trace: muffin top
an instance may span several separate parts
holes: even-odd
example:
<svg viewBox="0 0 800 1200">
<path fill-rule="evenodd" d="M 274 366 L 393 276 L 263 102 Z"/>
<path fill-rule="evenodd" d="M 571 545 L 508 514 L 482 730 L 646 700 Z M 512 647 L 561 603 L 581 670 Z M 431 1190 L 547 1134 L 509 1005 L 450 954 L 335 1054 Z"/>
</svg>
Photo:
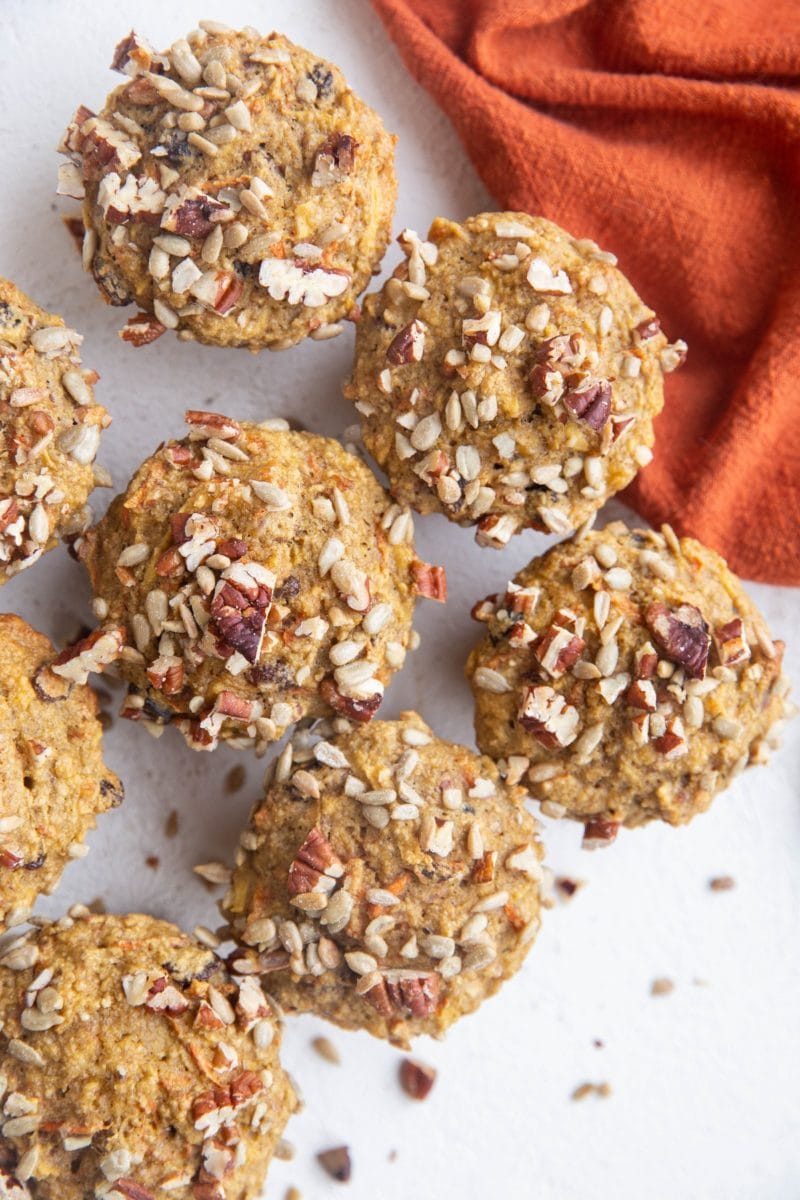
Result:
<svg viewBox="0 0 800 1200">
<path fill-rule="evenodd" d="M 251 27 L 237 32 L 210 21 L 159 55 L 133 32 L 116 47 L 112 67 L 130 77 L 109 96 L 99 115 L 79 107 L 59 148 L 69 159 L 60 172 L 60 191 L 84 200 L 84 263 L 111 304 L 136 303 L 143 311 L 121 334 L 135 345 L 147 344 L 170 327 L 184 337 L 218 345 L 282 349 L 309 335 L 325 339 L 341 331 L 340 319 L 354 316 L 357 299 L 383 255 L 389 236 L 396 191 L 392 139 L 378 116 L 351 91 L 338 68 L 275 33 L 263 37 Z"/>
<path fill-rule="evenodd" d="M 669 346 L 656 318 L 615 265 L 616 259 L 589 241 L 575 239 L 552 222 L 522 213 L 483 213 L 462 223 L 435 219 L 425 241 L 408 229 L 398 239 L 406 257 L 379 293 L 367 296 L 358 327 L 353 371 L 346 392 L 361 413 L 365 443 L 387 475 L 396 498 L 422 512 L 441 512 L 458 524 L 475 525 L 479 543 L 499 547 L 526 526 L 563 535 L 580 525 L 650 461 L 654 418 L 663 405 L 663 372 L 679 365 L 685 346 Z"/>
<path fill-rule="evenodd" d="M 366 466 L 334 440 L 284 429 L 285 423 L 247 424 L 216 414 L 189 412 L 190 437 L 163 445 L 141 468 L 98 525 L 88 532 L 79 550 L 91 576 L 98 614 L 125 646 L 118 665 L 135 690 L 124 710 L 127 716 L 153 722 L 175 721 L 194 748 L 213 748 L 220 736 L 239 744 L 264 746 L 300 719 L 338 712 L 361 721 L 372 718 L 392 672 L 401 666 L 412 637 L 411 618 L 417 593 L 443 597 L 444 573 L 416 560 L 412 545 L 411 515 L 394 504 Z"/>
<path fill-rule="evenodd" d="M 275 1144 L 296 1103 L 290 1085 L 279 1065 L 277 1027 L 273 1012 L 256 979 L 231 977 L 214 954 L 170 924 L 145 915 L 94 915 L 79 907 L 62 919 L 16 940 L 0 957 L 0 1010 L 4 1100 L 0 1144 L 0 1161 L 19 1181 L 30 1182 L 35 1200 L 80 1200 L 97 1194 L 113 1200 L 150 1200 L 161 1193 L 192 1200 L 256 1200 Z"/>
<path fill-rule="evenodd" d="M 338 720 L 332 729 L 298 734 L 280 759 L 245 832 L 224 909 L 240 942 L 257 952 L 257 965 L 268 972 L 268 987 L 286 1009 L 311 1011 L 348 1028 L 362 1028 L 401 1045 L 419 1033 L 439 1035 L 460 1016 L 473 1010 L 519 967 L 539 928 L 543 853 L 535 822 L 523 807 L 524 791 L 501 781 L 495 764 L 464 747 L 439 740 L 416 713 L 407 712 L 398 719 L 356 728 Z"/>
<path fill-rule="evenodd" d="M 782 644 L 771 639 L 760 614 L 720 555 L 690 538 L 677 539 L 673 531 L 630 530 L 620 521 L 557 545 L 518 574 L 505 591 L 476 604 L 472 614 L 487 626 L 486 638 L 473 650 L 466 669 L 475 695 L 477 741 L 482 750 L 528 778 L 548 815 L 567 815 L 587 822 L 589 841 L 611 841 L 620 824 L 635 826 L 656 818 L 680 825 L 708 807 L 713 797 L 743 766 L 764 760 L 784 712 L 787 683 L 781 674 Z"/>
<path fill-rule="evenodd" d="M 78 351 L 83 339 L 58 316 L 45 312 L 8 280 L 0 279 L 0 516 L 0 583 L 36 562 L 44 552 L 56 546 L 59 537 L 77 533 L 92 520 L 86 502 L 96 482 L 93 466 L 102 431 L 111 421 L 104 408 L 94 403 L 93 385 L 98 379 L 96 372 L 82 368 Z"/>
<path fill-rule="evenodd" d="M 70 684 L 49 670 L 56 653 L 49 640 L 13 614 L 0 614 L 0 736 L 4 749 L 0 763 L 0 929 L 26 919 L 37 896 L 54 890 L 67 863 L 85 855 L 84 835 L 94 826 L 96 815 L 121 802 L 123 793 L 119 778 L 103 764 L 100 726 L 95 695 L 88 686 Z"/>
</svg>

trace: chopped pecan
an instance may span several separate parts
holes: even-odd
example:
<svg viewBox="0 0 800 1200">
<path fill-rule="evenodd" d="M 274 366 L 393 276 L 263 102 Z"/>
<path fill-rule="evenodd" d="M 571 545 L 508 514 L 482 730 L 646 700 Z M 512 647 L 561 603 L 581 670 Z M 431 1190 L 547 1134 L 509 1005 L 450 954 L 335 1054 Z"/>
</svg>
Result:
<svg viewBox="0 0 800 1200">
<path fill-rule="evenodd" d="M 244 293 L 244 282 L 235 273 L 227 272 L 218 272 L 216 279 L 216 293 L 213 304 L 213 308 L 219 315 L 224 316 L 238 303 Z"/>
<path fill-rule="evenodd" d="M 17 854 L 6 847 L 0 847 L 0 867 L 10 870 L 15 870 L 21 865 L 23 861 L 22 857 Z"/>
<path fill-rule="evenodd" d="M 684 604 L 673 610 L 660 600 L 650 604 L 645 613 L 645 622 L 656 643 L 669 659 L 682 667 L 691 678 L 704 678 L 711 641 L 706 623 L 699 609 L 692 605 Z"/>
<path fill-rule="evenodd" d="M 234 561 L 239 559 L 247 553 L 248 548 L 247 543 L 240 539 L 231 538 L 220 541 L 217 546 L 217 553 L 224 555 Z"/>
<path fill-rule="evenodd" d="M 518 613 L 526 615 L 532 615 L 536 608 L 541 595 L 541 589 L 537 587 L 523 587 L 513 583 L 509 584 L 503 600 L 503 606 L 511 613 Z"/>
<path fill-rule="evenodd" d="M 38 698 L 45 703 L 61 702 L 69 696 L 74 683 L 55 674 L 47 664 L 42 664 L 36 671 L 31 679 L 32 686 Z"/>
<path fill-rule="evenodd" d="M 209 196 L 203 194 L 196 197 L 186 199 L 165 218 L 164 227 L 182 236 L 193 238 L 205 238 L 212 232 L 216 225 L 212 215 L 229 210 L 227 205 Z"/>
<path fill-rule="evenodd" d="M 4 533 L 14 522 L 19 516 L 19 507 L 16 497 L 11 496 L 3 499 L 0 503 L 0 534 Z"/>
<path fill-rule="evenodd" d="M 667 718 L 665 732 L 652 740 L 652 744 L 656 750 L 667 758 L 672 759 L 682 756 L 687 753 L 687 744 L 682 721 L 677 715 Z"/>
<path fill-rule="evenodd" d="M 730 667 L 748 660 L 751 656 L 743 621 L 737 617 L 715 630 L 714 636 L 721 665 Z"/>
<path fill-rule="evenodd" d="M 639 710 L 651 712 L 657 708 L 657 697 L 654 685 L 649 679 L 638 679 L 633 682 L 627 690 L 625 698 L 628 705 Z"/>
<path fill-rule="evenodd" d="M 317 152 L 312 177 L 312 186 L 323 187 L 339 182 L 352 172 L 357 144 L 351 135 L 339 132 L 334 132 L 328 135 Z"/>
<path fill-rule="evenodd" d="M 352 1172 L 352 1164 L 348 1146 L 339 1146 L 317 1153 L 317 1160 L 326 1172 L 334 1179 L 340 1182 L 349 1182 Z"/>
<path fill-rule="evenodd" d="M 322 700 L 335 711 L 346 717 L 361 723 L 366 723 L 370 722 L 380 706 L 382 699 L 382 695 L 378 693 L 366 698 L 357 698 L 346 696 L 339 692 L 333 679 L 329 677 L 323 680 L 320 685 L 320 693 Z"/>
<path fill-rule="evenodd" d="M 637 340 L 640 342 L 646 341 L 651 339 L 661 332 L 660 320 L 655 316 L 650 318 L 646 318 L 635 327 L 634 332 Z"/>
<path fill-rule="evenodd" d="M 113 172 L 126 173 L 141 157 L 141 152 L 135 142 L 111 122 L 96 116 L 91 116 L 81 127 L 79 132 L 81 161 L 84 180 L 96 181 Z"/>
<path fill-rule="evenodd" d="M 140 348 L 155 341 L 166 332 L 166 327 L 154 317 L 144 312 L 139 312 L 129 319 L 123 329 L 119 331 L 119 337 L 130 344 L 135 348 Z"/>
<path fill-rule="evenodd" d="M 607 380 L 594 380 L 587 386 L 581 385 L 578 389 L 565 391 L 563 403 L 575 417 L 584 421 L 595 431 L 600 431 L 606 423 L 610 415 L 612 390 L 611 385 Z"/>
<path fill-rule="evenodd" d="M 240 424 L 231 418 L 219 413 L 200 410 L 185 410 L 184 419 L 191 429 L 191 436 L 195 438 L 204 439 L 212 437 L 236 442 L 242 435 L 242 428 Z"/>
<path fill-rule="evenodd" d="M 419 362 L 423 357 L 425 342 L 425 326 L 415 319 L 397 333 L 387 348 L 386 355 L 387 361 L 393 365 L 401 365 L 411 362 Z"/>
<path fill-rule="evenodd" d="M 152 49 L 132 29 L 127 36 L 116 45 L 110 66 L 112 70 L 126 74 L 133 75 L 150 70 L 153 54 Z"/>
<path fill-rule="evenodd" d="M 439 995 L 439 977 L 436 973 L 417 974 L 400 970 L 387 972 L 385 976 L 387 992 L 395 1008 L 402 1013 L 408 1012 L 415 1018 L 423 1019 L 435 1013 Z"/>
<path fill-rule="evenodd" d="M 541 744 L 548 748 L 563 747 L 570 745 L 575 739 L 579 723 L 579 715 L 577 709 L 566 703 L 565 698 L 549 686 L 535 685 L 526 688 L 518 714 L 520 722 Z"/>
<path fill-rule="evenodd" d="M 173 546 L 168 549 L 160 556 L 155 565 L 155 571 L 158 576 L 162 578 L 181 576 L 185 569 L 185 564 L 176 547 Z"/>
<path fill-rule="evenodd" d="M 620 827 L 620 822 L 598 817 L 585 821 L 582 848 L 591 850 L 605 847 L 613 843 Z"/>
<path fill-rule="evenodd" d="M 235 720 L 247 721 L 251 719 L 253 708 L 253 701 L 246 700 L 227 690 L 223 690 L 217 695 L 214 705 L 214 712 Z"/>
<path fill-rule="evenodd" d="M 656 650 L 649 641 L 635 651 L 635 658 L 636 676 L 640 679 L 651 679 L 656 673 L 658 662 L 658 656 Z"/>
<path fill-rule="evenodd" d="M 544 669 L 554 678 L 558 678 L 571 668 L 580 657 L 585 647 L 585 641 L 570 630 L 554 622 L 534 643 L 533 654 Z"/>
<path fill-rule="evenodd" d="M 129 1200 L 155 1200 L 154 1194 L 135 1181 L 129 1178 L 119 1178 L 114 1180 L 111 1192 L 111 1196 L 117 1193 Z"/>
<path fill-rule="evenodd" d="M 189 1008 L 189 1003 L 181 992 L 165 977 L 159 977 L 151 986 L 144 1006 L 154 1012 L 164 1012 L 172 1016 L 181 1014 Z"/>
<path fill-rule="evenodd" d="M 176 695 L 183 689 L 184 681 L 184 661 L 176 656 L 160 656 L 147 669 L 146 674 L 150 683 L 166 695 Z"/>
<path fill-rule="evenodd" d="M 412 567 L 417 590 L 419 595 L 444 603 L 447 598 L 447 581 L 445 567 L 436 566 L 417 560 Z"/>
<path fill-rule="evenodd" d="M 414 1059 L 404 1058 L 401 1063 L 399 1069 L 399 1076 L 401 1085 L 406 1094 L 417 1101 L 426 1099 L 434 1085 L 438 1073 L 433 1067 Z"/>
<path fill-rule="evenodd" d="M 234 1106 L 239 1107 L 245 1104 L 260 1092 L 264 1091 L 264 1084 L 259 1075 L 252 1071 L 243 1070 L 230 1081 L 230 1097 Z"/>
<path fill-rule="evenodd" d="M 93 111 L 83 105 L 80 105 L 69 122 L 58 148 L 59 152 L 69 156 L 75 161 L 79 161 L 83 142 L 83 134 L 82 130 L 85 123 L 96 115 Z"/>
<path fill-rule="evenodd" d="M 472 882 L 478 884 L 487 883 L 493 881 L 495 874 L 495 869 L 497 857 L 497 850 L 485 851 L 481 858 L 475 862 L 471 874 L 471 878 Z"/>
<path fill-rule="evenodd" d="M 292 861 L 289 869 L 287 889 L 289 897 L 313 891 L 327 892 L 332 890 L 334 880 L 343 874 L 343 864 L 332 848 L 331 844 L 319 828 L 313 826 Z"/>
<path fill-rule="evenodd" d="M 97 629 L 64 650 L 51 662 L 51 669 L 58 675 L 77 683 L 85 683 L 90 672 L 101 673 L 104 667 L 115 661 L 126 642 L 125 628 L 119 626 L 105 626 Z"/>
<path fill-rule="evenodd" d="M 264 634 L 265 614 L 271 599 L 271 590 L 261 589 L 252 599 L 231 580 L 222 579 L 216 590 L 211 606 L 211 614 L 214 625 L 222 642 L 233 651 L 238 651 L 249 663 L 257 663 Z"/>
</svg>

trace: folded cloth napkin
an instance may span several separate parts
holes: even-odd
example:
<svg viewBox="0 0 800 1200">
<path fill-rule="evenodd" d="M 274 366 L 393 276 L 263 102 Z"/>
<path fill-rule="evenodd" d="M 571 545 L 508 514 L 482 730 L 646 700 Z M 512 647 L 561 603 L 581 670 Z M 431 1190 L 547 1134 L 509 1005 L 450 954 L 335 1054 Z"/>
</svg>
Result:
<svg viewBox="0 0 800 1200">
<path fill-rule="evenodd" d="M 449 115 L 498 207 L 541 214 L 613 251 L 644 300 L 657 311 L 667 335 L 690 343 L 687 364 L 667 381 L 665 409 L 656 424 L 656 456 L 624 497 L 654 525 L 666 521 L 721 551 L 741 575 L 769 582 L 800 584 L 800 38 L 800 0 L 438 0 L 372 0 L 408 67 Z"/>
</svg>

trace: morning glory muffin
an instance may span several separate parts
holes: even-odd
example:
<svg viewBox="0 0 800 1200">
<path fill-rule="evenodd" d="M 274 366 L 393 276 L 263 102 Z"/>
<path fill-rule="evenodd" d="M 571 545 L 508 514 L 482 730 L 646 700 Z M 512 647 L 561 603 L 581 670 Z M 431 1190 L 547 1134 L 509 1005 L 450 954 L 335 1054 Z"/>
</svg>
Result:
<svg viewBox="0 0 800 1200">
<path fill-rule="evenodd" d="M 416 713 L 407 712 L 400 719 L 358 727 L 339 720 L 331 730 L 302 731 L 278 759 L 241 842 L 231 886 L 222 906 L 237 939 L 252 952 L 271 992 L 288 1011 L 310 1011 L 347 1028 L 359 1028 L 402 1045 L 417 1034 L 441 1035 L 455 1019 L 474 1010 L 518 969 L 539 928 L 543 877 L 536 823 L 523 806 L 525 792 L 501 781 L 496 765 L 464 747 L 439 740 Z"/>
<path fill-rule="evenodd" d="M 475 525 L 478 543 L 499 548 L 524 527 L 562 535 L 579 527 L 652 459 L 653 420 L 663 405 L 663 374 L 681 363 L 686 345 L 669 345 L 652 310 L 641 301 L 610 255 L 590 241 L 576 239 L 549 221 L 522 213 L 483 213 L 461 224 L 440 218 L 433 222 L 426 241 L 409 229 L 398 236 L 405 258 L 380 292 L 366 297 L 358 326 L 352 376 L 345 390 L 361 415 L 365 443 L 387 476 L 397 499 L 422 513 L 440 512 L 459 525 Z"/>
<path fill-rule="evenodd" d="M 0 533 L 0 586 L 16 573 L 32 565 L 62 537 L 74 535 L 90 524 L 91 515 L 86 502 L 97 481 L 93 467 L 101 432 L 111 421 L 104 408 L 94 403 L 93 385 L 99 378 L 94 371 L 82 369 L 79 352 L 83 337 L 65 326 L 61 317 L 45 312 L 8 280 L 0 278 Z"/>
<path fill-rule="evenodd" d="M 106 300 L 114 305 L 136 304 L 140 310 L 121 335 L 137 347 L 152 341 L 170 328 L 182 337 L 215 345 L 283 349 L 308 336 L 327 339 L 342 331 L 341 320 L 357 318 L 357 299 L 380 262 L 388 242 L 396 193 L 393 140 L 377 115 L 350 90 L 338 68 L 274 32 L 265 38 L 251 27 L 238 31 L 208 20 L 160 55 L 132 31 L 116 48 L 111 67 L 128 77 L 108 98 L 98 115 L 82 105 L 73 117 L 59 149 L 69 158 L 61 170 L 59 191 L 83 200 L 84 262 Z"/>
<path fill-rule="evenodd" d="M 470 655 L 467 668 L 475 699 L 476 736 L 479 747 L 519 777 L 526 775 L 547 816 L 567 816 L 586 823 L 586 844 L 593 846 L 612 841 L 620 825 L 635 827 L 657 818 L 678 826 L 708 808 L 712 800 L 745 766 L 764 762 L 778 738 L 789 684 L 781 672 L 783 644 L 772 640 L 758 611 L 721 556 L 691 538 L 678 539 L 672 530 L 632 530 L 617 522 L 557 545 L 518 574 L 504 592 L 477 603 L 472 614 L 486 625 L 486 635 Z"/>
<path fill-rule="evenodd" d="M 417 594 L 445 598 L 444 572 L 415 559 L 411 514 L 394 504 L 366 466 L 334 440 L 286 429 L 286 422 L 240 423 L 219 414 L 190 411 L 188 438 L 163 444 L 139 469 L 124 494 L 117 497 L 101 522 L 87 533 L 78 552 L 89 569 L 104 640 L 119 638 L 118 668 L 132 686 L 123 715 L 155 725 L 174 722 L 195 749 L 212 749 L 220 739 L 262 749 L 300 719 L 337 713 L 365 722 L 375 714 L 391 674 L 401 666 L 412 639 L 411 619 Z M 77 648 L 73 663 L 80 679 L 86 663 L 93 669 L 98 647 Z"/>
<path fill-rule="evenodd" d="M 96 815 L 122 802 L 122 783 L 103 763 L 96 697 L 89 687 L 66 682 L 49 668 L 57 653 L 49 640 L 14 614 L 0 614 L 0 757 L 0 930 L 26 920 L 38 895 L 53 892 L 67 863 L 88 853 L 83 837 L 95 826 Z"/>
<path fill-rule="evenodd" d="M 278 1060 L 278 1028 L 273 1011 L 256 979 L 231 976 L 216 955 L 171 924 L 143 915 L 93 915 L 78 906 L 65 918 L 21 937 L 0 957 L 0 1050 L 4 1099 L 0 1129 L 0 1195 L 19 1200 L 84 1200 L 95 1195 L 110 1200 L 152 1200 L 163 1195 L 189 1200 L 257 1200 L 277 1140 L 297 1102 Z"/>
</svg>

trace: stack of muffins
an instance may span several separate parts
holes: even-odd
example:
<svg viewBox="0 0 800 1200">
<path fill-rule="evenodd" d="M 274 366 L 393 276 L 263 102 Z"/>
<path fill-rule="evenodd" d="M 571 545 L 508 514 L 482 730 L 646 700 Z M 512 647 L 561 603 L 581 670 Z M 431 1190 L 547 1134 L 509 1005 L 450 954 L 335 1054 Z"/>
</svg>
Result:
<svg viewBox="0 0 800 1200">
<path fill-rule="evenodd" d="M 688 822 L 745 766 L 766 761 L 787 706 L 781 651 L 739 582 L 715 552 L 670 530 L 592 529 L 596 513 L 650 461 L 665 375 L 681 364 L 687 347 L 669 341 L 607 252 L 527 213 L 489 213 L 398 235 L 403 259 L 380 291 L 357 303 L 390 240 L 395 194 L 393 139 L 333 66 L 281 37 L 206 23 L 159 54 L 133 32 L 117 46 L 112 65 L 126 77 L 98 114 L 80 106 L 63 137 L 59 192 L 83 200 L 83 261 L 109 304 L 138 306 L 120 336 L 138 348 L 169 332 L 212 345 L 280 349 L 356 326 L 355 363 L 346 389 L 389 490 L 341 444 L 273 420 L 254 425 L 222 413 L 189 410 L 186 437 L 161 444 L 93 528 L 86 497 L 105 475 L 93 465 L 108 414 L 93 401 L 94 373 L 80 366 L 80 336 L 7 283 L 0 284 L 1 566 L 3 583 L 64 538 L 89 571 L 98 626 L 61 654 L 17 616 L 0 617 L 0 715 L 7 742 L 0 834 L 0 927 L 13 931 L 0 952 L 0 1195 L 19 1200 L 254 1199 L 296 1097 L 278 1059 L 279 1011 L 308 1011 L 403 1045 L 420 1033 L 439 1035 L 519 968 L 546 908 L 540 827 L 524 806 L 532 796 L 546 815 L 581 821 L 586 847 L 611 844 L 620 826 Z M 290 731 L 242 837 L 222 914 L 235 948 L 228 961 L 162 920 L 73 910 L 54 923 L 31 914 L 36 897 L 53 889 L 99 813 L 122 800 L 122 785 L 104 766 L 91 675 L 110 667 L 129 684 L 122 714 L 154 732 L 173 724 L 193 750 L 211 751 L 222 741 L 262 754 Z M 411 621 L 417 596 L 446 601 L 445 572 L 414 554 L 412 510 L 474 527 L 481 546 L 501 548 L 528 527 L 564 538 L 472 611 L 486 632 L 467 660 L 480 753 L 444 742 L 412 711 L 395 721 L 374 720 L 387 685 L 416 643 Z"/>
</svg>

